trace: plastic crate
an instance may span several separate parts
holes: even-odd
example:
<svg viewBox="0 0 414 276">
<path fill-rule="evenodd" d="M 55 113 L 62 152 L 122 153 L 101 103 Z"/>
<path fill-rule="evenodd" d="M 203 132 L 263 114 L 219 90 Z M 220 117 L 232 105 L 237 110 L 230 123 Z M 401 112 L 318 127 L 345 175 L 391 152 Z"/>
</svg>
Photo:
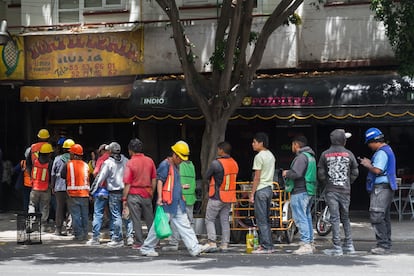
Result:
<svg viewBox="0 0 414 276">
<path fill-rule="evenodd" d="M 42 244 L 41 235 L 41 213 L 21 213 L 17 215 L 17 244 Z"/>
</svg>

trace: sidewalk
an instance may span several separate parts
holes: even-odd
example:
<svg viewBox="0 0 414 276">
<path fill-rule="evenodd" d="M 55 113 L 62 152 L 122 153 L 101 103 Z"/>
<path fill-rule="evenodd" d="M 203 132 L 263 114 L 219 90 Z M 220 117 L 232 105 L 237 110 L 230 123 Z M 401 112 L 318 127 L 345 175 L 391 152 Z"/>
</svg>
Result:
<svg viewBox="0 0 414 276">
<path fill-rule="evenodd" d="M 351 222 L 353 239 L 356 241 L 371 241 L 375 240 L 374 234 L 371 228 L 368 217 L 368 212 L 359 211 L 357 212 L 351 212 Z M 395 216 L 392 216 L 392 238 L 393 242 L 414 241 L 414 222 L 407 217 L 399 223 L 398 220 Z M 16 242 L 17 240 L 16 220 L 17 218 L 16 214 L 8 212 L 9 213 L 0 213 L 0 243 L 9 242 Z M 44 243 L 49 241 L 58 240 L 62 241 L 65 240 L 71 240 L 72 236 L 64 237 L 56 236 L 52 233 L 42 233 L 42 240 Z M 331 234 L 325 237 L 320 237 L 315 233 L 315 240 L 330 238 Z M 297 240 L 299 236 L 295 235 L 295 240 Z"/>
</svg>

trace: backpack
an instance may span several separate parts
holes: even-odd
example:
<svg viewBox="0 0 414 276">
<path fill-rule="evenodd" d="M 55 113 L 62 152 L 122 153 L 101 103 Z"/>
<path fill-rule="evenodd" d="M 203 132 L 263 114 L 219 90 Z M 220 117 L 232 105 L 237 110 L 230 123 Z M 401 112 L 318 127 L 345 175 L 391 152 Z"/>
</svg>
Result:
<svg viewBox="0 0 414 276">
<path fill-rule="evenodd" d="M 317 175 L 316 177 L 317 172 L 316 167 L 316 161 L 314 157 L 314 156 L 307 152 L 304 152 L 304 154 L 308 159 L 308 164 L 306 172 L 304 178 L 305 178 L 306 188 L 308 195 L 312 195 L 310 196 L 316 195 L 316 191 L 317 187 L 316 183 Z M 290 192 L 293 190 L 294 186 L 294 181 L 291 179 L 286 179 L 285 182 L 285 192 Z"/>
</svg>

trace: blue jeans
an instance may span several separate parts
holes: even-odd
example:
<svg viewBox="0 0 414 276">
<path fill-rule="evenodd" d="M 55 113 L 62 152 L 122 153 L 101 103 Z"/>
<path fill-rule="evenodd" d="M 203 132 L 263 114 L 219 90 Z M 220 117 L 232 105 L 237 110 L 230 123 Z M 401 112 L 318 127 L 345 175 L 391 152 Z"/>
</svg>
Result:
<svg viewBox="0 0 414 276">
<path fill-rule="evenodd" d="M 308 195 L 307 192 L 296 194 L 291 194 L 291 203 L 292 215 L 296 225 L 299 229 L 300 234 L 300 238 L 302 242 L 308 244 L 313 242 L 313 229 L 311 211 L 312 200 L 312 196 Z"/>
<path fill-rule="evenodd" d="M 109 209 L 111 216 L 112 228 L 111 226 L 113 232 L 111 238 L 112 241 L 119 241 L 123 240 L 122 227 L 122 193 L 117 193 L 109 192 Z"/>
<path fill-rule="evenodd" d="M 270 186 L 256 191 L 254 197 L 254 206 L 256 222 L 259 229 L 259 241 L 261 246 L 265 249 L 269 250 L 273 249 L 273 245 L 271 227 L 269 219 L 270 215 L 270 206 L 272 197 L 273 195 L 272 188 Z"/>
<path fill-rule="evenodd" d="M 345 238 L 344 239 L 344 246 L 350 247 L 353 243 L 352 240 L 350 220 L 349 215 L 350 195 L 342 193 L 334 192 L 326 192 L 325 199 L 327 204 L 329 208 L 330 216 L 330 222 L 332 225 L 332 241 L 335 246 L 341 246 L 340 227 L 340 223 L 342 223 L 344 231 Z"/>
<path fill-rule="evenodd" d="M 373 190 L 370 195 L 370 208 L 369 206 L 370 220 L 376 237 L 377 247 L 381 247 L 385 249 L 391 249 L 392 244 L 391 237 L 391 229 L 390 208 L 394 192 L 394 191 L 390 189 L 381 185 L 374 185 Z"/>
<path fill-rule="evenodd" d="M 93 239 L 98 239 L 100 236 L 100 231 L 102 226 L 104 211 L 106 205 L 108 201 L 108 197 L 99 196 L 94 198 L 94 212 L 93 216 L 92 229 Z"/>
<path fill-rule="evenodd" d="M 73 232 L 75 237 L 81 239 L 86 239 L 88 235 L 88 225 L 89 219 L 88 215 L 89 209 L 89 197 L 69 197 L 68 204 L 69 209 L 72 217 L 72 222 Z"/>
<path fill-rule="evenodd" d="M 189 222 L 188 217 L 185 211 L 182 211 L 180 207 L 178 207 L 176 215 L 171 214 L 166 212 L 169 218 L 170 224 L 175 227 L 176 230 L 179 234 L 187 249 L 192 256 L 198 255 L 201 251 L 201 247 L 198 241 L 194 231 Z M 156 235 L 154 228 L 154 223 L 153 223 L 141 249 L 141 253 L 146 254 L 150 252 L 154 252 L 159 240 Z"/>
</svg>

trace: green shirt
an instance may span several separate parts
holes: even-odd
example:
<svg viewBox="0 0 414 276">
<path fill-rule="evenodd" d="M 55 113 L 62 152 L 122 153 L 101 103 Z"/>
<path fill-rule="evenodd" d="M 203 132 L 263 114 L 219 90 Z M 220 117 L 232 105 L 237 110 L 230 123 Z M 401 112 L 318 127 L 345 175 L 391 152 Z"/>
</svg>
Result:
<svg viewBox="0 0 414 276">
<path fill-rule="evenodd" d="M 259 190 L 273 185 L 274 174 L 275 170 L 275 158 L 271 151 L 267 150 L 262 150 L 256 154 L 253 164 L 253 170 L 259 170 L 261 171 L 259 183 L 256 189 L 257 190 Z"/>
</svg>

